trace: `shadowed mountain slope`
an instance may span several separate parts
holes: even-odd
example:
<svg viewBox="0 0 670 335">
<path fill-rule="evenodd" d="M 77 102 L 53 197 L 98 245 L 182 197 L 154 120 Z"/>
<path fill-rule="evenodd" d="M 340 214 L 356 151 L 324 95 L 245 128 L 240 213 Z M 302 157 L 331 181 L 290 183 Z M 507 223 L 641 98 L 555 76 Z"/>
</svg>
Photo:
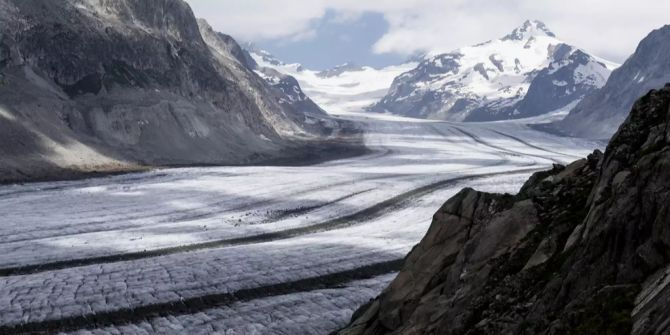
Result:
<svg viewBox="0 0 670 335">
<path fill-rule="evenodd" d="M 24 180 L 65 177 L 82 172 L 135 169 L 139 166 L 211 164 L 245 164 L 275 159 L 299 153 L 306 144 L 323 141 L 327 137 L 340 138 L 341 125 L 323 115 L 308 115 L 298 108 L 280 102 L 284 94 L 261 79 L 239 58 L 241 50 L 233 40 L 199 25 L 188 5 L 182 0 L 143 1 L 139 0 L 0 0 L 0 133 L 0 181 Z"/>
</svg>

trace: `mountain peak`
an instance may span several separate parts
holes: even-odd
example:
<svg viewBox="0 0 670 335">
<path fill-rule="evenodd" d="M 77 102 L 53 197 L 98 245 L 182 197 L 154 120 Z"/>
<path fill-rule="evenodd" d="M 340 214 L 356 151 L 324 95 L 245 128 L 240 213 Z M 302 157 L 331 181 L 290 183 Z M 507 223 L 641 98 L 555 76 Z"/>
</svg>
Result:
<svg viewBox="0 0 670 335">
<path fill-rule="evenodd" d="M 522 25 L 516 28 L 509 34 L 504 37 L 503 40 L 523 40 L 527 39 L 531 37 L 542 36 L 556 37 L 556 35 L 542 22 L 538 20 L 526 20 Z"/>
</svg>

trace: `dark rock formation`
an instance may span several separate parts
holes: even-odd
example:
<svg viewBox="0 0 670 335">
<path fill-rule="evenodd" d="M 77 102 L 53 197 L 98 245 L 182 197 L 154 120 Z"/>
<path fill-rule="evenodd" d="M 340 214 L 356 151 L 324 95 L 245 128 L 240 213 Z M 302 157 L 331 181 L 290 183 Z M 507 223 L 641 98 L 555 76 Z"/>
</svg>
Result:
<svg viewBox="0 0 670 335">
<path fill-rule="evenodd" d="M 665 26 L 652 32 L 641 41 L 634 54 L 620 67 L 613 72 L 605 85 L 600 89 L 585 97 L 570 113 L 566 119 L 555 124 L 559 130 L 570 135 L 596 139 L 609 139 L 625 119 L 635 100 L 650 90 L 661 86 L 670 80 L 670 30 L 670 26 Z"/>
<path fill-rule="evenodd" d="M 53 0 L 0 0 L 0 173 L 0 182 L 66 177 L 69 173 L 133 169 L 140 165 L 245 164 L 272 159 L 301 151 L 300 147 L 307 142 L 321 141 L 326 134 L 337 135 L 337 122 L 308 120 L 301 111 L 288 104 L 279 104 L 280 93 L 249 69 L 242 50 L 232 38 L 200 26 L 184 0 Z"/>
<path fill-rule="evenodd" d="M 451 199 L 436 213 L 427 235 L 409 254 L 399 275 L 379 297 L 357 312 L 351 324 L 338 334 L 670 334 L 670 147 L 670 85 L 640 99 L 603 154 L 597 152 L 582 160 L 532 175 L 517 196 L 489 194 L 466 189 Z"/>
</svg>

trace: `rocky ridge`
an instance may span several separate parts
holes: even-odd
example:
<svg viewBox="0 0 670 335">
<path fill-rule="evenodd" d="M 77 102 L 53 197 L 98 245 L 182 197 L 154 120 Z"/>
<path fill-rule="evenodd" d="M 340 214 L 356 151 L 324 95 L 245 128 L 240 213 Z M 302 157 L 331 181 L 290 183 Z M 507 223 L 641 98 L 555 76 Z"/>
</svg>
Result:
<svg viewBox="0 0 670 335">
<path fill-rule="evenodd" d="M 299 112 L 299 113 L 288 114 L 298 118 L 293 121 L 300 123 L 303 128 L 312 126 L 316 124 L 320 126 L 314 126 L 312 130 L 317 131 L 328 127 L 326 117 L 326 113 L 305 94 L 296 79 L 289 75 L 280 73 L 270 68 L 259 67 L 248 51 L 244 49 L 230 36 L 213 30 L 205 20 L 201 19 L 198 22 L 203 36 L 208 44 L 212 46 L 222 56 L 230 55 L 243 67 L 242 71 L 251 77 L 256 77 L 249 73 L 249 71 L 253 72 L 265 80 L 265 84 L 270 88 L 267 92 L 263 92 L 268 96 L 274 98 L 275 101 L 284 108 Z"/>
<path fill-rule="evenodd" d="M 232 38 L 214 32 L 205 25 L 199 25 L 189 6 L 182 0 L 143 1 L 139 0 L 1 0 L 0 5 L 0 154 L 0 182 L 63 178 L 96 171 L 107 172 L 145 167 L 216 164 L 246 164 L 276 159 L 304 151 L 302 147 L 330 138 L 337 142 L 349 139 L 348 127 L 324 116 L 308 118 L 303 111 L 289 104 L 281 104 L 282 93 L 257 76 L 240 57 L 241 50 Z"/>
<path fill-rule="evenodd" d="M 448 201 L 435 215 L 428 233 L 407 257 L 399 275 L 380 296 L 356 312 L 351 324 L 339 334 L 650 334 L 666 334 L 670 332 L 670 309 L 667 305 L 670 289 L 670 84 L 640 99 L 603 154 L 597 151 L 586 159 L 534 174 L 516 196 L 491 194 L 465 189 Z"/>
</svg>

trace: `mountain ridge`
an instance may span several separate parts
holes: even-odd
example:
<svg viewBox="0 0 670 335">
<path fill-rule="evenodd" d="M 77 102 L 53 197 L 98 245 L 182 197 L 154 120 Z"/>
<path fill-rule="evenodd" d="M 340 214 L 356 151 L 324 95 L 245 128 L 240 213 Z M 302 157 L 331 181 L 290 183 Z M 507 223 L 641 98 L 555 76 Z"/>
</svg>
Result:
<svg viewBox="0 0 670 335">
<path fill-rule="evenodd" d="M 571 46 L 556 38 L 555 34 L 542 22 L 528 20 L 504 37 L 434 56 L 420 63 L 418 67 L 397 77 L 394 81 L 388 95 L 369 108 L 370 111 L 397 114 L 407 116 L 458 121 L 486 121 L 537 116 L 566 106 L 604 85 L 613 64 L 604 62 L 578 48 Z M 545 105 L 534 102 L 544 96 Z M 530 94 L 529 101 L 524 100 Z"/>
<path fill-rule="evenodd" d="M 568 135 L 598 139 L 609 139 L 625 119 L 630 108 L 638 97 L 659 86 L 670 81 L 670 62 L 666 56 L 670 50 L 670 24 L 650 32 L 639 44 L 634 54 L 629 57 L 623 65 L 614 71 L 605 85 L 600 89 L 589 95 L 576 106 L 563 121 L 552 124 L 554 128 Z"/>
<path fill-rule="evenodd" d="M 1 78 L 0 145 L 2 182 L 66 178 L 87 173 L 141 169 L 150 166 L 168 166 L 226 164 L 245 164 L 276 159 L 301 152 L 304 145 L 337 139 L 341 128 L 348 128 L 354 142 L 353 127 L 323 116 L 307 118 L 299 109 L 278 102 L 282 95 L 237 60 L 234 40 L 212 33 L 206 42 L 193 12 L 183 0 L 142 1 L 138 0 L 70 0 L 47 2 L 36 0 L 5 0 L 0 3 L 0 67 Z"/>
</svg>

